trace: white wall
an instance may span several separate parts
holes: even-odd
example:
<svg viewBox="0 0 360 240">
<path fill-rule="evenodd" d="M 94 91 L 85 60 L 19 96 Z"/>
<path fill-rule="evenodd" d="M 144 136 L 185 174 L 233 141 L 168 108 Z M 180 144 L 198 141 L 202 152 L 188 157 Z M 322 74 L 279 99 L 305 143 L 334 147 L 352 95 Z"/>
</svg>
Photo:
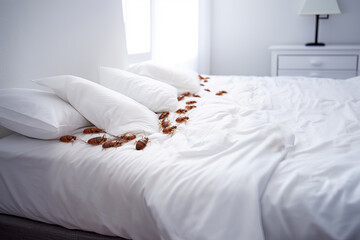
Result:
<svg viewBox="0 0 360 240">
<path fill-rule="evenodd" d="M 97 81 L 97 65 L 120 67 L 124 66 L 124 57 L 126 53 L 122 12 L 122 0 L 0 0 L 0 88 L 11 87 L 38 87 L 30 81 L 36 78 L 61 74 L 71 74 Z"/>
<path fill-rule="evenodd" d="M 270 53 L 268 49 L 269 45 L 286 44 L 301 44 L 314 41 L 315 29 L 315 17 L 311 16 L 302 16 L 298 15 L 304 0 L 213 0 L 212 3 L 211 56 L 211 74 L 224 75 L 236 74 L 237 75 L 270 75 Z M 338 0 L 339 5 L 342 15 L 331 15 L 328 20 L 320 20 L 319 37 L 319 41 L 329 44 L 360 44 L 360 0 Z"/>
</svg>

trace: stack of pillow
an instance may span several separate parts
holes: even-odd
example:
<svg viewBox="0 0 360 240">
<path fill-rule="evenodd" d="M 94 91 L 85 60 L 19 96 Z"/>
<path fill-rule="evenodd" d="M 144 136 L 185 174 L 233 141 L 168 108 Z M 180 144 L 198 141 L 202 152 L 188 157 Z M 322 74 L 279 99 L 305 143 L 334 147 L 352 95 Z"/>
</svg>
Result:
<svg viewBox="0 0 360 240">
<path fill-rule="evenodd" d="M 29 137 L 41 139 L 56 139 L 64 135 L 70 135 L 77 129 L 91 125 L 98 127 L 113 135 L 120 135 L 128 132 L 135 133 L 145 133 L 150 134 L 158 132 L 158 125 L 157 112 L 174 111 L 178 108 L 177 95 L 186 92 L 197 92 L 199 88 L 199 80 L 196 72 L 183 72 L 149 62 L 143 62 L 132 66 L 126 71 L 113 68 L 99 67 L 99 78 L 101 85 L 79 77 L 66 75 L 33 80 L 38 84 L 50 88 L 55 93 L 32 89 L 0 89 L 0 125 Z"/>
</svg>

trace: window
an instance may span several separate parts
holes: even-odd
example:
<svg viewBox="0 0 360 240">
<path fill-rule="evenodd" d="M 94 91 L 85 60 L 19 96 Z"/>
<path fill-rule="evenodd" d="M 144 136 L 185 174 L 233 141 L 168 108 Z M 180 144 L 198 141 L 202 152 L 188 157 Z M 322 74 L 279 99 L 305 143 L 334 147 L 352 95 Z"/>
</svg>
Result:
<svg viewBox="0 0 360 240">
<path fill-rule="evenodd" d="M 198 66 L 199 39 L 198 35 L 199 29 L 199 0 L 123 0 L 123 8 L 128 56 L 129 64 L 147 60 L 153 60 L 161 64 L 189 67 L 196 70 Z"/>
<path fill-rule="evenodd" d="M 153 36 L 153 59 L 160 63 L 187 66 L 192 68 L 196 68 L 198 53 L 198 21 L 199 15 L 198 0 L 154 0 L 154 10 L 153 23 L 154 27 Z"/>
<path fill-rule="evenodd" d="M 137 55 L 137 58 L 151 57 L 151 0 L 123 0 L 123 10 L 125 26 L 126 38 L 128 54 L 130 55 Z"/>
</svg>

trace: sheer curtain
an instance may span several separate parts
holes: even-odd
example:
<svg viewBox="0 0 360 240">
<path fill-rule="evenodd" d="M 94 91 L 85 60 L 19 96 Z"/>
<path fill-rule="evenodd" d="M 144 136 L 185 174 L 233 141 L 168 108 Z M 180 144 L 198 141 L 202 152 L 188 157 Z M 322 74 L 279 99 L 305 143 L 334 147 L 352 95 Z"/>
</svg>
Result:
<svg viewBox="0 0 360 240">
<path fill-rule="evenodd" d="M 154 61 L 178 66 L 179 67 L 186 67 L 202 73 L 209 73 L 210 51 L 210 0 L 153 0 L 152 19 L 152 56 Z"/>
<path fill-rule="evenodd" d="M 152 0 L 123 0 L 123 13 L 124 17 L 126 38 L 128 54 L 128 61 L 130 64 L 143 61 L 150 60 L 151 58 L 151 41 L 151 31 L 151 27 L 152 23 L 151 18 L 152 12 L 151 14 L 152 5 L 151 7 Z"/>
</svg>

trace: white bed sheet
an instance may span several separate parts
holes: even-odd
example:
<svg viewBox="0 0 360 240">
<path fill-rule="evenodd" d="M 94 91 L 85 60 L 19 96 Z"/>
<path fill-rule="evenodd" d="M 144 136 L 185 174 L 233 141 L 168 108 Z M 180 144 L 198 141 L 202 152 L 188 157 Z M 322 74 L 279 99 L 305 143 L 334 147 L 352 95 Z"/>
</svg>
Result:
<svg viewBox="0 0 360 240">
<path fill-rule="evenodd" d="M 188 123 L 179 126 L 179 130 L 171 137 L 160 134 L 149 135 L 151 141 L 144 151 L 135 151 L 133 142 L 119 148 L 105 150 L 78 142 L 68 144 L 30 139 L 16 134 L 0 140 L 0 212 L 13 214 L 64 226 L 135 239 L 264 239 L 319 239 L 347 239 L 359 235 L 359 219 L 360 193 L 357 184 L 359 179 L 360 135 L 360 80 L 348 80 L 344 81 L 325 79 L 249 77 L 219 77 L 212 77 L 206 85 L 212 92 L 199 91 L 202 98 L 196 98 L 198 107 L 190 111 Z M 229 94 L 222 96 L 214 96 L 217 90 L 227 90 Z M 87 137 L 79 134 L 82 139 Z"/>
<path fill-rule="evenodd" d="M 279 164 L 262 198 L 262 209 L 264 228 L 266 239 L 360 239 L 360 97 L 360 78 L 345 80 L 311 79 L 298 79 L 298 81 L 289 81 L 285 79 L 279 79 L 263 83 L 272 95 L 272 109 L 278 109 L 283 116 L 277 118 L 282 120 L 284 126 L 291 128 L 295 138 L 294 148 L 288 152 L 287 158 Z"/>
</svg>

